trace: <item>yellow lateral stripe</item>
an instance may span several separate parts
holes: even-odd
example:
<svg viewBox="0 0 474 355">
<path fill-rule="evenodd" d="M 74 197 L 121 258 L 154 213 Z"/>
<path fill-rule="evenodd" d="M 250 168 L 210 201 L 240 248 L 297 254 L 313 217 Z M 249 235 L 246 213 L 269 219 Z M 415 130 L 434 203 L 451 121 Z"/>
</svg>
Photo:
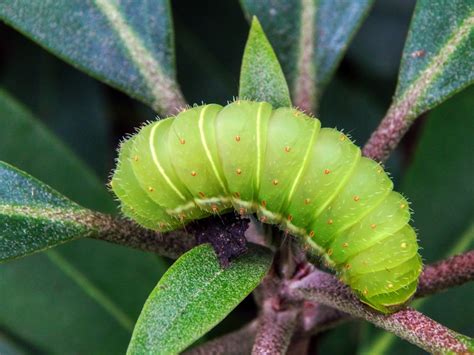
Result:
<svg viewBox="0 0 474 355">
<path fill-rule="evenodd" d="M 304 157 L 303 161 L 291 188 L 288 197 L 287 202 L 290 202 L 296 189 L 296 187 L 303 173 L 303 172 L 308 160 L 313 147 L 316 136 L 319 131 L 319 125 L 315 124 L 318 122 L 314 119 L 313 125 L 314 125 L 312 134 L 307 148 Z"/>
<path fill-rule="evenodd" d="M 264 103 L 263 102 L 259 104 L 259 107 L 257 113 L 256 128 L 256 132 L 257 154 L 257 158 L 256 179 L 256 185 L 257 191 L 259 190 L 260 186 L 260 173 L 261 169 L 262 153 L 261 149 L 262 150 L 260 137 L 261 133 L 261 116 Z"/>
<path fill-rule="evenodd" d="M 340 180 L 339 184 L 336 188 L 332 195 L 319 207 L 313 217 L 313 221 L 323 212 L 336 197 L 345 186 L 354 172 L 361 158 L 360 149 L 357 149 L 355 157 L 353 164 L 349 169 L 347 174 Z"/>
<path fill-rule="evenodd" d="M 201 110 L 198 123 L 200 135 L 200 139 L 204 149 L 207 157 L 211 165 L 213 171 L 223 190 L 227 193 L 227 189 L 220 175 L 219 174 L 217 167 L 213 159 L 205 137 L 204 128 L 204 118 L 206 110 L 209 108 L 209 104 Z"/>
<path fill-rule="evenodd" d="M 165 172 L 158 159 L 155 151 L 154 144 L 153 145 L 155 133 L 157 128 L 163 121 L 160 121 L 154 125 L 150 133 L 149 142 L 149 148 L 151 152 L 153 161 L 158 169 L 158 170 L 170 187 L 175 191 L 180 198 L 186 201 L 186 198 L 180 191 L 172 182 Z"/>
</svg>

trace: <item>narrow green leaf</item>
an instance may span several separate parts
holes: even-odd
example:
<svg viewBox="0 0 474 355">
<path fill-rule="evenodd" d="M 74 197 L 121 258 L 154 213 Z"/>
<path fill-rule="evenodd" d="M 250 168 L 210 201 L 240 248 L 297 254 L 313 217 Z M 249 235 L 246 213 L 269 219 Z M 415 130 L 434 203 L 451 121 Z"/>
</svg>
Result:
<svg viewBox="0 0 474 355">
<path fill-rule="evenodd" d="M 6 29 L 10 34 L 10 38 L 8 55 L 4 56 L 3 73 L 0 79 L 1 86 L 26 107 L 48 127 L 51 131 L 68 144 L 68 146 L 102 178 L 108 176 L 115 155 L 115 151 L 111 141 L 111 126 L 110 113 L 107 106 L 106 86 L 84 73 L 77 70 L 41 48 L 27 38 L 18 33 Z"/>
<path fill-rule="evenodd" d="M 65 242 L 84 236 L 88 231 L 84 224 L 79 221 L 85 218 L 88 212 L 39 181 L 7 164 L 0 161 L 0 226 L 0 262 L 16 258 L 40 251 Z"/>
<path fill-rule="evenodd" d="M 124 353 L 131 333 L 129 324 L 136 319 L 147 296 L 166 267 L 165 263 L 153 255 L 95 240 L 83 239 L 57 246 L 52 254 L 48 251 L 2 264 L 0 268 L 0 298 L 2 302 L 0 309 L 0 328 L 31 346 L 35 353 L 75 354 L 111 354 Z M 10 96 L 0 90 L 0 158 L 21 167 L 81 204 L 95 209 L 115 211 L 113 202 L 105 187 L 71 151 Z M 68 207 L 70 203 L 66 198 L 61 207 Z M 53 194 L 50 203 L 57 202 L 57 195 Z"/>
<path fill-rule="evenodd" d="M 86 165 L 81 162 L 65 145 L 54 136 L 30 113 L 18 102 L 4 91 L 0 89 L 0 140 L 0 159 L 28 172 L 84 206 L 110 212 L 115 211 L 115 204 L 112 199 L 111 194 L 106 191 L 105 182 L 99 181 Z"/>
<path fill-rule="evenodd" d="M 175 81 L 173 35 L 169 0 L 148 0 L 137 2 L 120 2 L 109 0 L 78 1 L 62 0 L 45 0 L 41 1 L 13 0 L 0 6 L 0 18 L 72 65 L 146 103 L 155 109 L 164 112 L 173 112 L 184 102 Z"/>
<path fill-rule="evenodd" d="M 474 179 L 474 141 L 468 132 L 474 131 L 474 121 L 472 117 L 472 103 L 474 99 L 474 86 L 460 93 L 437 108 L 430 113 L 415 154 L 414 160 L 402 182 L 402 191 L 410 198 L 414 212 L 414 223 L 418 230 L 422 256 L 427 264 L 470 249 L 474 247 L 474 187 L 472 183 Z M 472 324 L 471 319 L 465 314 L 474 314 L 474 304 L 472 300 L 474 284 L 470 283 L 415 302 L 414 304 L 429 316 L 457 332 L 469 334 Z M 391 334 L 379 331 L 371 332 L 361 354 L 419 354 L 419 349 L 399 340 Z"/>
<path fill-rule="evenodd" d="M 168 354 L 180 352 L 216 325 L 250 293 L 260 282 L 266 273 L 272 261 L 271 253 L 265 249 L 255 246 L 251 246 L 249 252 L 245 255 L 232 262 L 228 268 L 221 268 L 213 250 L 209 245 L 203 245 L 195 248 L 185 254 L 167 271 L 149 297 L 136 324 L 127 354 Z"/>
<path fill-rule="evenodd" d="M 251 27 L 244 53 L 240 77 L 239 97 L 243 99 L 248 99 L 256 101 L 267 101 L 275 107 L 286 107 L 291 106 L 291 101 L 286 81 L 278 60 L 257 18 L 253 18 Z"/>
<path fill-rule="evenodd" d="M 404 117 L 409 120 L 414 119 L 424 112 L 432 108 L 473 82 L 474 78 L 474 2 L 470 0 L 418 0 L 403 53 L 399 76 L 399 81 L 394 100 L 393 106 L 404 111 Z"/>
<path fill-rule="evenodd" d="M 296 105 L 310 109 L 315 107 L 323 89 L 330 80 L 348 45 L 374 1 L 370 0 L 360 0 L 356 1 L 346 0 L 279 0 L 273 1 L 239 0 L 249 19 L 252 16 L 258 16 L 282 64 L 283 70 L 289 83 L 293 99 Z"/>
</svg>

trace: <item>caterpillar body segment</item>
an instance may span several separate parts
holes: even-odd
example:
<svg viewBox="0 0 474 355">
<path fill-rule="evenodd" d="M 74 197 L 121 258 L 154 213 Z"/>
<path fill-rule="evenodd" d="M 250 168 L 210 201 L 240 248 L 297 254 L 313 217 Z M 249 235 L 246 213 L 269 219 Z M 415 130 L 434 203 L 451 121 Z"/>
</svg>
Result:
<svg viewBox="0 0 474 355">
<path fill-rule="evenodd" d="M 255 213 L 262 222 L 278 225 L 314 248 L 365 303 L 378 310 L 387 313 L 406 302 L 415 292 L 422 265 L 415 232 L 409 224 L 410 214 L 407 200 L 393 190 L 393 183 L 378 163 L 361 156 L 360 149 L 344 134 L 334 129 L 321 128 L 319 120 L 309 117 L 293 108 L 274 109 L 266 102 L 237 101 L 224 107 L 212 104 L 192 108 L 173 117 L 150 123 L 121 145 L 118 162 L 111 184 L 113 190 L 121 201 L 123 213 L 145 227 L 162 231 L 178 229 L 190 221 L 234 209 L 241 214 Z"/>
</svg>

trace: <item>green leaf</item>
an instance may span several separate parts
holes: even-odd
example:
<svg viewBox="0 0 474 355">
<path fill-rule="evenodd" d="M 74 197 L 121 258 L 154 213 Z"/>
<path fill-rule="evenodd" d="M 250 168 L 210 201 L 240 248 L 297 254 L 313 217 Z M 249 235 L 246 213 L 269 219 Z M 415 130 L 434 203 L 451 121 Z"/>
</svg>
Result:
<svg viewBox="0 0 474 355">
<path fill-rule="evenodd" d="M 19 103 L 4 91 L 0 89 L 0 141 L 0 160 L 11 163 L 19 168 L 28 172 L 84 206 L 105 211 L 115 211 L 115 205 L 110 194 L 105 188 L 105 183 L 99 181 L 86 165 L 81 162 L 69 149 L 46 129 L 40 122 Z"/>
<path fill-rule="evenodd" d="M 75 153 L 85 162 L 102 178 L 107 177 L 113 164 L 113 159 L 115 151 L 111 141 L 111 123 L 110 116 L 112 116 L 107 107 L 106 86 L 94 79 L 72 67 L 41 48 L 20 34 L 4 26 L 9 38 L 9 50 L 4 59 L 3 69 L 4 73 L 1 78 L 1 86 L 26 107 L 48 127 L 51 131 L 68 144 Z M 124 107 L 120 107 L 120 112 L 124 111 Z"/>
<path fill-rule="evenodd" d="M 166 268 L 166 264 L 153 255 L 98 241 L 84 239 L 58 246 L 54 250 L 2 264 L 0 268 L 0 298 L 2 302 L 0 309 L 0 328 L 16 339 L 31 346 L 35 353 L 80 354 L 109 354 L 124 353 L 131 333 L 131 327 L 150 291 Z M 104 186 L 65 146 L 14 100 L 4 92 L 0 91 L 0 157 L 32 173 L 68 196 L 91 208 L 114 211 L 114 205 Z M 64 199 L 62 206 L 78 206 Z M 57 202 L 58 196 L 53 193 L 49 202 Z"/>
<path fill-rule="evenodd" d="M 247 99 L 257 101 L 266 101 L 273 105 L 273 107 L 287 107 L 291 106 L 291 101 L 286 81 L 277 58 L 257 18 L 253 18 L 251 27 L 243 57 L 240 78 L 239 96 L 243 99 Z"/>
<path fill-rule="evenodd" d="M 166 354 L 177 353 L 183 350 L 221 321 L 234 308 L 258 285 L 265 275 L 272 261 L 271 253 L 265 249 L 252 245 L 248 253 L 233 261 L 228 268 L 221 268 L 213 250 L 209 245 L 201 245 L 188 252 L 179 258 L 171 268 L 167 271 L 149 297 L 136 324 L 127 354 Z"/>
<path fill-rule="evenodd" d="M 155 109 L 164 112 L 173 112 L 183 101 L 175 80 L 173 34 L 169 0 L 148 0 L 137 2 L 120 2 L 109 0 L 81 1 L 57 0 L 32 1 L 13 0 L 0 7 L 0 18 L 44 47 L 76 67 L 146 103 Z"/>
<path fill-rule="evenodd" d="M 430 113 L 426 123 L 412 163 L 402 183 L 402 190 L 412 203 L 414 214 L 414 224 L 417 229 L 423 258 L 426 263 L 431 263 L 474 247 L 474 187 L 472 183 L 474 179 L 474 142 L 468 132 L 474 131 L 474 120 L 472 120 L 472 103 L 474 99 L 474 86 L 457 95 Z M 472 320 L 465 314 L 474 314 L 474 304 L 472 300 L 474 284 L 470 283 L 415 302 L 427 315 L 457 332 L 469 334 L 472 329 Z M 419 349 L 397 339 L 390 334 L 377 331 L 376 333 L 370 332 L 363 354 L 419 354 Z M 449 116 L 449 122 L 445 119 Z"/>
<path fill-rule="evenodd" d="M 395 96 L 393 106 L 405 110 L 404 115 L 408 120 L 414 119 L 424 112 L 432 108 L 473 82 L 474 78 L 474 71 L 472 65 L 474 61 L 474 3 L 470 0 L 418 0 L 403 53 L 399 76 L 398 85 Z"/>
<path fill-rule="evenodd" d="M 39 181 L 7 164 L 0 161 L 0 223 L 2 227 L 0 231 L 0 262 L 16 258 L 47 249 L 53 246 L 84 236 L 88 231 L 84 224 L 80 222 L 85 218 L 89 212 L 61 195 Z"/>
<path fill-rule="evenodd" d="M 248 17 L 257 16 L 275 49 L 289 83 L 293 99 L 296 105 L 315 107 L 323 89 L 330 80 L 350 41 L 373 3 L 373 0 L 352 1 L 348 0 L 302 0 L 278 0 L 270 2 L 255 0 L 239 0 Z M 310 103 L 303 105 L 302 100 Z"/>
</svg>

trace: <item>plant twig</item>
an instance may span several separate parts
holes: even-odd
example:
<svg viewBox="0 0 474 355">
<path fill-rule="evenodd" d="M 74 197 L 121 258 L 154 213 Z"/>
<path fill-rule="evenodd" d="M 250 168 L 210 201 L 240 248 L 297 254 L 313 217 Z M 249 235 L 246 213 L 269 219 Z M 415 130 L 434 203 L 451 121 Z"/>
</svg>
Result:
<svg viewBox="0 0 474 355">
<path fill-rule="evenodd" d="M 390 154 L 397 146 L 402 138 L 408 130 L 411 124 L 406 118 L 409 111 L 408 106 L 407 108 L 408 103 L 404 102 L 404 105 L 395 105 L 391 106 L 385 117 L 377 128 L 372 134 L 368 141 L 363 148 L 363 155 L 380 162 L 387 160 Z"/>
<path fill-rule="evenodd" d="M 420 277 L 418 288 L 416 293 L 416 297 L 423 297 L 451 287 L 460 285 L 469 281 L 474 280 L 474 250 L 472 250 L 463 254 L 457 255 L 430 265 L 427 265 L 424 269 Z"/>
<path fill-rule="evenodd" d="M 254 345 L 252 350 L 252 354 L 285 354 L 296 329 L 298 316 L 298 309 L 294 307 L 290 307 L 286 309 L 279 309 L 279 304 L 277 300 L 276 304 L 272 299 L 267 299 L 264 304 L 262 314 L 259 318 L 259 322 Z"/>
<path fill-rule="evenodd" d="M 258 321 L 254 320 L 238 330 L 219 337 L 187 351 L 182 355 L 206 355 L 210 354 L 217 355 L 241 355 L 248 354 L 251 352 L 255 337 Z"/>
<path fill-rule="evenodd" d="M 302 280 L 290 283 L 286 292 L 292 298 L 300 298 L 321 303 L 339 310 L 355 317 L 364 319 L 414 344 L 427 351 L 437 353 L 450 351 L 458 353 L 467 352 L 468 348 L 465 344 L 467 338 L 460 335 L 425 316 L 419 312 L 409 308 L 403 309 L 391 315 L 387 315 L 374 311 L 359 301 L 347 286 L 342 284 L 333 276 L 322 271 L 316 270 Z"/>
<path fill-rule="evenodd" d="M 247 227 L 248 219 L 237 218 L 231 214 L 220 217 L 217 222 L 215 218 L 196 221 L 188 225 L 184 229 L 163 233 L 146 229 L 129 220 L 100 213 L 90 212 L 81 216 L 76 222 L 82 223 L 90 232 L 84 236 L 122 245 L 172 258 L 176 258 L 196 245 L 207 242 L 211 243 L 223 260 L 237 256 L 242 250 L 242 243 L 237 243 L 243 239 L 243 234 Z M 222 245 L 227 239 L 231 243 L 227 249 Z M 206 238 L 201 237 L 206 234 Z"/>
<path fill-rule="evenodd" d="M 88 237 L 126 246 L 145 251 L 156 253 L 160 255 L 172 258 L 176 258 L 188 250 L 197 245 L 197 240 L 193 235 L 189 234 L 182 230 L 164 233 L 154 231 L 143 228 L 130 220 L 99 213 L 92 213 L 82 222 L 92 231 L 86 236 Z"/>
<path fill-rule="evenodd" d="M 414 298 L 419 298 L 427 296 L 454 286 L 459 286 L 467 282 L 474 280 L 474 250 L 463 254 L 457 255 L 430 265 L 425 266 L 424 270 L 420 276 L 418 288 Z M 304 327 L 304 331 L 314 334 L 334 327 L 346 320 L 350 319 L 349 315 L 336 309 L 323 305 L 306 302 L 303 315 Z"/>
</svg>

